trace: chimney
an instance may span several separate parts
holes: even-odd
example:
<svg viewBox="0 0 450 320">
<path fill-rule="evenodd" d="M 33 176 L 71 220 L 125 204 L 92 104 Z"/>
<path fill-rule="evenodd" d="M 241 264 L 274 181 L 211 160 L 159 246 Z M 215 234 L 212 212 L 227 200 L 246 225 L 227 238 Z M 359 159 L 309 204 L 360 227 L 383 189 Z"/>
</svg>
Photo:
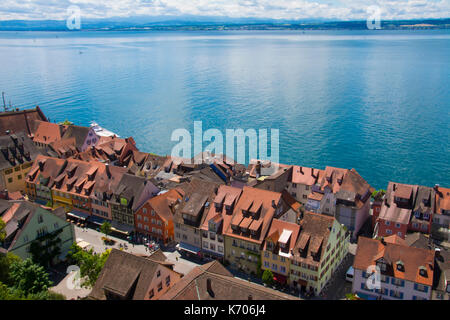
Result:
<svg viewBox="0 0 450 320">
<path fill-rule="evenodd" d="M 110 170 L 109 165 L 107 162 L 105 165 L 106 173 L 109 180 L 111 178 L 111 174 Z"/>
<path fill-rule="evenodd" d="M 396 189 L 396 184 L 393 184 L 393 191 L 397 190 Z"/>
<path fill-rule="evenodd" d="M 303 169 L 302 165 L 301 167 L 300 165 L 300 173 L 303 174 L 304 174 Z"/>
<path fill-rule="evenodd" d="M 384 239 L 384 237 L 381 238 L 381 243 L 384 245 L 386 245 L 386 243 Z"/>
</svg>

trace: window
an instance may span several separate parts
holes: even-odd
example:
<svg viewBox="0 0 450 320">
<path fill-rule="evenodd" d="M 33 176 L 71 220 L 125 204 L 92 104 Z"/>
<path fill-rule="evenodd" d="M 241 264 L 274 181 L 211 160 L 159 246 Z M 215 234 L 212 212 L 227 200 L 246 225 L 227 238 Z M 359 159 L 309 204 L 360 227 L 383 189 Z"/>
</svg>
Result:
<svg viewBox="0 0 450 320">
<path fill-rule="evenodd" d="M 286 268 L 284 266 L 280 266 L 280 272 L 285 273 L 286 273 Z"/>
<path fill-rule="evenodd" d="M 208 242 L 203 242 L 203 247 L 207 249 L 208 249 Z"/>
<path fill-rule="evenodd" d="M 151 212 L 152 217 L 153 216 L 155 216 L 155 211 L 153 209 Z"/>
<path fill-rule="evenodd" d="M 166 277 L 166 286 L 169 286 L 170 284 L 170 275 Z"/>
<path fill-rule="evenodd" d="M 142 216 L 141 215 L 137 215 L 137 220 L 140 221 L 142 220 Z"/>
<path fill-rule="evenodd" d="M 400 228 L 401 227 L 400 223 L 396 223 L 395 226 L 396 228 Z"/>
<path fill-rule="evenodd" d="M 161 281 L 158 285 L 157 290 L 158 288 L 158 292 L 162 290 L 162 283 Z"/>
<path fill-rule="evenodd" d="M 417 291 L 424 292 L 428 292 L 428 287 L 424 285 L 420 284 L 415 283 L 417 284 L 414 285 L 414 289 Z"/>
<path fill-rule="evenodd" d="M 386 229 L 386 233 L 390 235 L 392 234 L 392 230 L 388 229 Z"/>
<path fill-rule="evenodd" d="M 405 283 L 405 281 L 401 279 L 392 278 L 392 279 L 391 283 L 396 286 L 401 286 L 403 287 Z"/>
<path fill-rule="evenodd" d="M 270 266 L 269 262 L 268 261 L 264 261 L 264 266 L 265 268 L 269 268 Z"/>
<path fill-rule="evenodd" d="M 143 208 L 143 214 L 146 214 L 147 213 L 147 209 L 145 208 Z"/>
<path fill-rule="evenodd" d="M 218 251 L 221 253 L 223 253 L 223 246 L 218 246 Z"/>
<path fill-rule="evenodd" d="M 142 224 L 140 223 L 138 223 L 138 228 L 142 228 Z"/>
<path fill-rule="evenodd" d="M 272 269 L 275 271 L 277 271 L 277 264 L 272 264 Z"/>
<path fill-rule="evenodd" d="M 397 235 L 400 237 L 402 237 L 402 232 L 398 232 Z"/>
<path fill-rule="evenodd" d="M 390 225 L 390 221 L 386 220 L 385 223 L 385 225 L 389 226 Z"/>
<path fill-rule="evenodd" d="M 12 183 L 13 182 L 13 178 L 8 178 L 8 183 Z"/>
<path fill-rule="evenodd" d="M 211 243 L 210 245 L 210 249 L 215 251 L 215 244 Z"/>
</svg>

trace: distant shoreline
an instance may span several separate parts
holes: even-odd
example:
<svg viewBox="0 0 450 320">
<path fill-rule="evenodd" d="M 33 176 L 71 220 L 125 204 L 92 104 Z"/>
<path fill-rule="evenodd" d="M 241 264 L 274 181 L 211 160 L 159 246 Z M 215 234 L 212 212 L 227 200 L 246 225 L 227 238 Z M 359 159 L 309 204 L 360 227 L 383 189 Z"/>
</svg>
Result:
<svg viewBox="0 0 450 320">
<path fill-rule="evenodd" d="M 145 23 L 140 23 L 108 21 L 98 21 L 82 20 L 82 29 L 77 31 L 186 31 L 228 31 L 279 30 L 307 31 L 320 30 L 367 30 L 367 21 L 345 21 L 323 22 L 316 22 L 256 23 L 226 23 L 206 22 L 200 23 L 185 21 L 173 21 Z M 381 30 L 445 30 L 450 29 L 450 18 L 442 19 L 405 20 L 385 21 L 381 22 Z M 26 20 L 28 21 L 9 20 L 11 21 L 0 21 L 0 31 L 62 31 L 75 32 L 67 29 L 66 25 L 66 21 L 56 21 L 52 20 L 40 21 Z"/>
</svg>

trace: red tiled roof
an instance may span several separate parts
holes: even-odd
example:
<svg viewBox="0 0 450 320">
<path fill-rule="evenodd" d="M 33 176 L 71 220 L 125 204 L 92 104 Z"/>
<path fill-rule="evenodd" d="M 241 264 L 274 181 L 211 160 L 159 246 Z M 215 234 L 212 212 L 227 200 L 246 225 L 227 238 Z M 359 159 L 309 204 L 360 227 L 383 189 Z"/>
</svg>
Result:
<svg viewBox="0 0 450 320">
<path fill-rule="evenodd" d="M 412 247 L 402 244 L 386 242 L 384 245 L 381 241 L 364 237 L 359 237 L 353 268 L 366 271 L 370 265 L 375 265 L 377 260 L 383 258 L 389 265 L 385 273 L 387 275 L 425 285 L 431 286 L 433 282 L 434 256 L 434 251 Z M 420 266 L 426 269 L 426 277 L 419 275 Z M 404 271 L 397 270 L 397 263 L 401 261 L 404 266 Z"/>
<path fill-rule="evenodd" d="M 435 210 L 436 214 L 442 214 L 442 210 L 446 211 L 450 211 L 450 188 L 437 187 L 437 191 L 435 197 Z"/>
<path fill-rule="evenodd" d="M 36 142 L 45 144 L 49 144 L 53 142 L 61 140 L 62 137 L 62 133 L 61 128 L 58 124 L 44 121 L 38 121 L 38 126 L 35 132 L 33 137 L 33 141 Z"/>
<path fill-rule="evenodd" d="M 233 231 L 230 224 L 223 233 L 232 237 L 239 238 L 261 244 L 263 242 L 275 213 L 275 209 L 272 205 L 274 202 L 277 207 L 281 200 L 281 194 L 276 192 L 253 188 L 245 186 L 242 191 L 241 195 L 233 211 L 233 220 L 232 224 L 236 225 L 243 222 L 244 217 L 243 210 L 246 211 L 252 208 L 254 202 L 258 207 L 261 202 L 261 208 L 259 216 L 257 219 L 251 218 L 251 222 L 248 228 L 252 231 L 262 230 L 258 235 L 250 235 L 252 234 L 245 235 L 240 232 Z M 247 225 L 247 221 L 246 219 L 245 225 Z"/>
</svg>

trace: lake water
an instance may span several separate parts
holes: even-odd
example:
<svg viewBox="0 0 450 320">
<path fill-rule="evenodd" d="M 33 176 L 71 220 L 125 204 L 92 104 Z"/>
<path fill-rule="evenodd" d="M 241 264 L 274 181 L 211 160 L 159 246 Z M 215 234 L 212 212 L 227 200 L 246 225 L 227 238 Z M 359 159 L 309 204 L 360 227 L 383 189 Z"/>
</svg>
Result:
<svg viewBox="0 0 450 320">
<path fill-rule="evenodd" d="M 203 129 L 216 128 L 225 133 L 225 129 L 276 128 L 280 133 L 280 162 L 322 168 L 327 165 L 355 169 L 375 188 L 386 188 L 388 181 L 428 185 L 450 186 L 450 31 L 381 31 L 329 31 L 175 32 L 0 32 L 0 88 L 17 108 L 40 106 L 51 121 L 70 120 L 81 125 L 88 125 L 93 120 L 123 137 L 133 136 L 141 150 L 161 154 L 169 154 L 175 143 L 170 140 L 172 131 L 178 128 L 193 130 L 193 121 L 203 121 Z"/>
</svg>

